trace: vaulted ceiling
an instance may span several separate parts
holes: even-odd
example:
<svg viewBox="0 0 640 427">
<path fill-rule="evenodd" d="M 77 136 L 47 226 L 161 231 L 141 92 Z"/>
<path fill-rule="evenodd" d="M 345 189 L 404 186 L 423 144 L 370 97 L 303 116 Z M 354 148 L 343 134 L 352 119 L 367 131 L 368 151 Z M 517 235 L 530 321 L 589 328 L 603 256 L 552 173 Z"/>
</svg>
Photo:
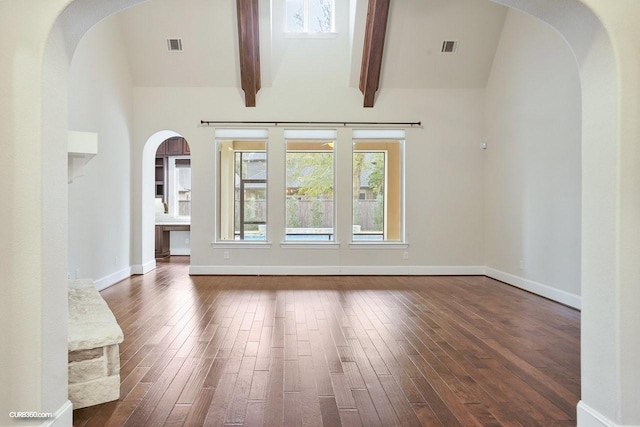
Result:
<svg viewBox="0 0 640 427">
<path fill-rule="evenodd" d="M 380 88 L 485 88 L 508 9 L 486 0 L 391 0 L 381 69 Z M 236 2 L 228 0 L 150 0 L 120 13 L 120 21 L 135 86 L 214 87 L 241 87 L 237 11 Z M 260 75 L 262 87 L 287 85 L 301 87 L 311 84 L 351 87 L 359 85 L 368 0 L 336 0 L 336 33 L 333 37 L 311 38 L 291 37 L 284 33 L 284 0 L 259 0 Z M 167 38 L 182 38 L 183 52 L 168 52 Z M 457 53 L 445 54 L 440 52 L 444 40 L 458 41 Z"/>
</svg>

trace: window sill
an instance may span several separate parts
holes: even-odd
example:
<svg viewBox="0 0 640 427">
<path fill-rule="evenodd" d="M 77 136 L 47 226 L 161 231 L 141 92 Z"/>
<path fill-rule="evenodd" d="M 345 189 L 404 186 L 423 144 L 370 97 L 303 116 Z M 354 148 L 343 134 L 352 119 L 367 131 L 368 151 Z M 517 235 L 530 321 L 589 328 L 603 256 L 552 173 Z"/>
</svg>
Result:
<svg viewBox="0 0 640 427">
<path fill-rule="evenodd" d="M 337 38 L 337 32 L 285 32 L 284 35 L 286 39 L 333 39 Z"/>
<path fill-rule="evenodd" d="M 340 248 L 340 243 L 334 242 L 281 242 L 280 247 L 284 249 L 314 249 L 335 250 Z"/>
<path fill-rule="evenodd" d="M 352 242 L 348 245 L 350 249 L 373 250 L 387 250 L 404 249 L 408 249 L 409 245 L 408 243 L 398 242 L 377 242 L 379 243 L 365 242 L 362 243 L 358 242 Z"/>
<path fill-rule="evenodd" d="M 222 249 L 235 248 L 248 249 L 246 248 L 255 249 L 270 249 L 272 246 L 271 242 L 257 242 L 235 241 L 221 241 L 211 243 L 211 247 L 215 249 Z"/>
</svg>

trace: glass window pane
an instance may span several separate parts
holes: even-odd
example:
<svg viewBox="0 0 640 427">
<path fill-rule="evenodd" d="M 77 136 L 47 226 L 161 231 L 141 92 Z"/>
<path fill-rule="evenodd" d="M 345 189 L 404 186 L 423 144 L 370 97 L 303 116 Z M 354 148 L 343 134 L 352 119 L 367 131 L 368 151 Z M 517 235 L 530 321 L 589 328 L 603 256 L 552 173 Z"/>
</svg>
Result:
<svg viewBox="0 0 640 427">
<path fill-rule="evenodd" d="M 191 175 L 190 158 L 179 156 L 169 156 L 166 161 L 168 171 L 166 184 L 168 188 L 167 193 L 167 212 L 170 217 L 184 219 L 189 219 L 191 215 Z"/>
<path fill-rule="evenodd" d="M 234 202 L 235 210 L 234 216 L 235 220 L 235 240 L 266 240 L 266 152 L 240 151 L 235 153 L 235 198 Z"/>
<path fill-rule="evenodd" d="M 300 240 L 311 241 L 334 241 L 333 215 L 334 211 L 334 170 L 333 147 L 334 141 L 288 141 L 286 157 L 286 241 Z"/>
<path fill-rule="evenodd" d="M 178 207 L 178 217 L 191 217 L 191 171 L 190 162 L 182 165 L 176 164 L 177 183 L 176 184 Z"/>
<path fill-rule="evenodd" d="M 240 141 L 226 140 L 218 141 L 219 163 L 219 182 L 218 186 L 219 198 L 219 240 L 250 240 L 265 241 L 267 237 L 267 157 L 265 141 Z"/>
<path fill-rule="evenodd" d="M 358 140 L 353 145 L 353 174 L 352 178 L 353 202 L 352 206 L 353 228 L 352 241 L 403 241 L 402 212 L 402 150 L 401 141 L 366 141 Z"/>
<path fill-rule="evenodd" d="M 303 32 L 305 27 L 304 20 L 304 4 L 303 0 L 286 0 L 286 30 L 289 32 Z"/>
<path fill-rule="evenodd" d="M 333 32 L 333 21 L 332 0 L 309 0 L 309 11 L 308 24 L 309 32 Z"/>
</svg>

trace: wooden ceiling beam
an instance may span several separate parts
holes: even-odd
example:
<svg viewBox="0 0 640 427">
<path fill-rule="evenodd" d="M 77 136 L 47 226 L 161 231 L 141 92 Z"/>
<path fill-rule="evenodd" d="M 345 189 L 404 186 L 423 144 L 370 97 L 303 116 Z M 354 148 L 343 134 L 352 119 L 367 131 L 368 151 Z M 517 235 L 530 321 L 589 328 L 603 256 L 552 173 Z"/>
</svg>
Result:
<svg viewBox="0 0 640 427">
<path fill-rule="evenodd" d="M 381 71 L 383 52 L 389 8 L 390 4 L 390 0 L 369 0 L 362 61 L 360 80 L 359 87 L 364 96 L 364 107 L 373 107 L 374 105 L 376 91 L 378 90 Z"/>
<path fill-rule="evenodd" d="M 241 87 L 245 94 L 245 103 L 246 107 L 256 107 L 256 95 L 261 86 L 260 71 L 259 36 L 258 0 L 237 0 L 237 10 L 239 41 L 239 45 L 241 80 Z"/>
</svg>

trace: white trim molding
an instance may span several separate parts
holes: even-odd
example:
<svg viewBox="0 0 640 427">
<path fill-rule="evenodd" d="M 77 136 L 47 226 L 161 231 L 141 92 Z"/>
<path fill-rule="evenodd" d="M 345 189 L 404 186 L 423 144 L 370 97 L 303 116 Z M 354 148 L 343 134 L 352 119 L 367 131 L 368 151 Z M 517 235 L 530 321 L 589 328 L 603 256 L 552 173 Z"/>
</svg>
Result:
<svg viewBox="0 0 640 427">
<path fill-rule="evenodd" d="M 171 249 L 170 251 L 170 255 L 175 256 L 190 256 L 190 248 L 177 248 L 175 249 Z"/>
<path fill-rule="evenodd" d="M 141 275 L 145 274 L 155 269 L 156 269 L 156 261 L 154 258 L 153 260 L 146 263 L 142 265 L 133 265 L 131 268 L 131 272 L 132 274 Z"/>
<path fill-rule="evenodd" d="M 410 274 L 409 266 L 377 266 L 363 265 L 361 266 L 344 266 L 340 267 L 340 275 L 382 276 L 386 275 L 391 276 L 395 275 L 400 276 L 405 276 Z"/>
<path fill-rule="evenodd" d="M 297 266 L 288 265 L 284 266 L 244 265 L 190 265 L 190 275 L 386 275 L 390 276 L 395 275 L 484 275 L 484 267 L 478 266 L 463 266 L 425 267 L 402 265 L 379 266 L 363 265 L 337 266 L 321 266 L 317 265 Z"/>
<path fill-rule="evenodd" d="M 488 277 L 504 282 L 508 284 L 566 305 L 579 310 L 581 309 L 581 297 L 577 295 L 537 282 L 485 266 L 484 274 Z"/>
<path fill-rule="evenodd" d="M 129 278 L 132 274 L 132 267 L 128 267 L 108 275 L 100 279 L 94 281 L 96 287 L 98 291 L 105 289 L 123 280 Z"/>
<path fill-rule="evenodd" d="M 73 424 L 73 404 L 68 400 L 54 413 L 52 418 L 48 419 L 41 424 L 41 427 L 71 427 Z"/>
<path fill-rule="evenodd" d="M 585 403 L 581 400 L 577 406 L 577 427 L 622 427 L 624 426 L 615 423 L 604 416 Z M 633 427 L 632 425 L 627 427 Z"/>
<path fill-rule="evenodd" d="M 251 265 L 241 266 L 243 265 L 192 265 L 190 268 L 190 275 L 340 275 L 340 266 L 273 266 Z"/>
<path fill-rule="evenodd" d="M 581 310 L 581 297 L 577 295 L 537 282 L 485 266 L 431 266 L 397 265 L 380 266 L 364 265 L 330 265 L 326 266 L 318 265 L 297 266 L 291 265 L 272 266 L 260 265 L 190 265 L 190 275 L 372 275 L 389 276 L 393 275 L 430 276 L 485 276 L 549 299 L 576 309 Z M 287 248 L 322 249 L 335 249 L 335 245 L 323 245 L 303 245 L 286 245 Z"/>
<path fill-rule="evenodd" d="M 431 275 L 454 276 L 477 275 L 481 276 L 485 275 L 485 267 L 481 266 L 411 266 L 409 275 L 425 275 L 429 276 Z"/>
<path fill-rule="evenodd" d="M 258 242 L 236 241 L 222 241 L 210 243 L 213 249 L 270 249 L 272 245 L 271 242 Z"/>
<path fill-rule="evenodd" d="M 280 247 L 284 249 L 326 249 L 335 250 L 340 249 L 340 243 L 334 242 L 319 242 L 315 243 L 309 242 L 298 241 L 294 242 L 281 242 Z"/>
<path fill-rule="evenodd" d="M 349 249 L 366 250 L 396 250 L 409 249 L 409 243 L 393 242 L 386 242 L 382 241 L 377 243 L 367 242 L 353 242 L 349 243 Z"/>
</svg>

